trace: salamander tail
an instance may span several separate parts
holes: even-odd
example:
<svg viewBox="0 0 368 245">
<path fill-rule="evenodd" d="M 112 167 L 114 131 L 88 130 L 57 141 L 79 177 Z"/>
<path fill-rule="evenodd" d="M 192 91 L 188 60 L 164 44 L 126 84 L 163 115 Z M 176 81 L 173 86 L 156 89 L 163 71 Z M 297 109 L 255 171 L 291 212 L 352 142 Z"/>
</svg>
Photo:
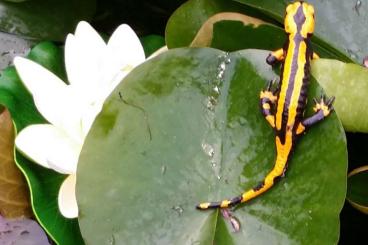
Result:
<svg viewBox="0 0 368 245">
<path fill-rule="evenodd" d="M 218 202 L 209 202 L 201 203 L 196 206 L 197 209 L 202 210 L 212 209 L 219 208 L 226 208 L 234 206 L 242 202 L 242 196 L 238 196 L 229 200 L 225 200 Z"/>
</svg>

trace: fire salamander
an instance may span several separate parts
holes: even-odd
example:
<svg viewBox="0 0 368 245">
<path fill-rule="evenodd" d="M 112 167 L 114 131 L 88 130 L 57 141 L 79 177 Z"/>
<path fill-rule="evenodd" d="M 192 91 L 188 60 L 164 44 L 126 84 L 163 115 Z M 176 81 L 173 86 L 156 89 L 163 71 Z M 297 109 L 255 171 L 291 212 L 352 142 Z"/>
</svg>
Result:
<svg viewBox="0 0 368 245">
<path fill-rule="evenodd" d="M 268 64 L 273 65 L 277 62 L 282 62 L 280 79 L 280 83 L 276 88 L 272 88 L 273 81 L 269 82 L 267 88 L 260 93 L 260 102 L 262 113 L 267 121 L 275 131 L 275 140 L 277 156 L 273 168 L 259 185 L 234 198 L 217 202 L 207 202 L 197 205 L 198 209 L 203 210 L 214 208 L 226 208 L 249 201 L 270 189 L 285 173 L 289 159 L 294 148 L 297 138 L 308 128 L 314 124 L 322 120 L 332 112 L 334 97 L 328 99 L 322 95 L 318 102 L 315 98 L 314 114 L 307 118 L 303 118 L 307 100 L 307 91 L 310 75 L 310 60 L 319 57 L 312 50 L 310 39 L 314 31 L 315 20 L 314 17 L 314 7 L 306 2 L 299 1 L 287 5 L 284 23 L 286 33 L 288 38 L 283 48 L 270 53 L 266 60 Z"/>
</svg>

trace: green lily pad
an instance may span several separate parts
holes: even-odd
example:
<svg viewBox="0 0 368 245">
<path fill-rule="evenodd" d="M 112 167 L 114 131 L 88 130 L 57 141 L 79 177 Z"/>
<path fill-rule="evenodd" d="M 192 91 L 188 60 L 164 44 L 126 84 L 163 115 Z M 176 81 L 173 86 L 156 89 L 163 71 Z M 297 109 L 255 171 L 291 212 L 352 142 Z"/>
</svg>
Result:
<svg viewBox="0 0 368 245">
<path fill-rule="evenodd" d="M 368 4 L 361 3 L 364 1 L 327 0 L 322 1 L 318 0 L 309 0 L 308 3 L 314 5 L 317 24 L 315 30 L 315 34 L 319 37 L 337 48 L 356 62 L 361 63 L 363 59 L 368 53 L 367 37 L 368 35 L 367 25 L 368 11 Z M 264 1 L 254 0 L 235 0 L 235 1 L 257 9 L 267 15 L 271 16 L 281 24 L 283 24 L 283 19 L 285 8 L 287 4 L 294 1 L 289 0 L 285 1 L 263 0 Z"/>
<path fill-rule="evenodd" d="M 176 10 L 170 18 L 167 24 L 166 29 L 166 43 L 169 48 L 184 47 L 189 45 L 195 36 L 198 31 L 208 18 L 218 13 L 223 12 L 235 12 L 248 13 L 247 8 L 242 5 L 232 1 L 224 0 L 189 0 Z"/>
<path fill-rule="evenodd" d="M 80 209 L 79 223 L 83 237 L 88 244 L 241 244 L 245 241 L 250 244 L 336 244 L 339 236 L 339 213 L 345 200 L 347 157 L 345 134 L 339 121 L 334 113 L 323 122 L 315 126 L 303 136 L 296 148 L 286 175 L 275 187 L 258 198 L 235 209 L 233 213 L 240 223 L 242 229 L 235 233 L 228 220 L 222 218 L 218 210 L 199 211 L 194 208 L 198 202 L 232 197 L 258 184 L 272 167 L 275 159 L 274 134 L 259 111 L 259 93 L 268 80 L 277 76 L 264 61 L 268 51 L 245 51 L 228 54 L 214 49 L 173 49 L 147 62 L 132 71 L 109 97 L 86 139 L 79 161 L 77 175 L 77 198 Z M 309 93 L 310 98 L 322 92 L 313 80 Z"/>
<path fill-rule="evenodd" d="M 242 6 L 233 1 L 215 0 L 190 0 L 179 8 L 171 17 L 168 22 L 166 30 L 166 40 L 169 48 L 189 46 L 202 26 L 212 17 L 216 14 L 222 12 L 235 12 L 257 17 L 265 21 L 272 23 L 276 21 L 276 25 L 260 25 L 256 27 L 249 24 L 244 26 L 238 22 L 230 22 L 225 19 L 221 22 L 215 23 L 213 41 L 211 47 L 220 48 L 225 51 L 253 48 L 262 49 L 281 48 L 285 39 L 285 35 L 282 28 L 283 22 L 278 19 L 276 14 L 271 11 L 267 11 L 263 8 L 249 4 Z M 338 50 L 332 45 L 321 39 L 318 33 L 312 37 L 312 43 L 316 51 L 322 55 L 322 57 L 338 59 L 347 62 L 352 62 L 352 59 L 342 51 Z M 285 5 L 276 1 L 273 5 L 277 5 L 277 9 L 282 9 L 282 16 L 284 15 Z M 317 25 L 323 25 L 323 21 L 317 21 Z"/>
<path fill-rule="evenodd" d="M 217 14 L 209 18 L 203 25 L 190 45 L 192 47 L 211 47 L 227 51 L 233 51 L 252 48 L 271 50 L 275 50 L 283 47 L 286 39 L 286 37 L 284 29 L 274 25 L 266 23 L 258 19 L 237 13 L 227 12 Z M 349 58 L 337 52 L 332 51 L 320 45 L 320 42 L 312 42 L 313 50 L 321 57 L 339 59 L 344 61 L 351 62 Z M 312 41 L 316 39 L 312 37 Z"/>
<path fill-rule="evenodd" d="M 352 205 L 353 206 L 362 212 L 366 214 L 368 214 L 368 191 L 367 187 L 368 183 L 368 166 L 363 166 L 361 167 L 353 170 L 348 176 L 348 180 L 347 199 Z"/>
<path fill-rule="evenodd" d="M 79 230 L 77 219 L 66 219 L 59 213 L 57 201 L 58 190 L 65 176 L 54 171 L 42 167 L 25 158 L 22 154 L 16 152 L 15 157 L 16 163 L 24 175 L 29 186 L 33 211 L 38 221 L 52 239 L 58 244 L 84 244 Z M 18 132 L 28 125 L 38 123 L 45 123 L 45 121 L 38 112 L 34 104 L 32 97 L 24 86 L 16 72 L 15 67 L 9 67 L 2 72 L 0 79 L 0 103 L 6 106 L 10 111 L 16 127 L 16 131 Z M 65 72 L 63 67 L 62 50 L 51 43 L 47 42 L 43 42 L 34 47 L 28 55 L 29 58 L 41 64 L 53 72 L 61 77 L 65 76 Z"/>
<path fill-rule="evenodd" d="M 368 132 L 368 112 L 363 105 L 368 103 L 368 98 L 367 94 L 368 88 L 368 69 L 364 67 L 354 64 L 348 64 L 336 60 L 320 59 L 312 62 L 312 74 L 321 85 L 325 89 L 329 95 L 334 95 L 336 99 L 334 107 L 338 115 L 344 126 L 345 130 L 353 132 Z"/>
<path fill-rule="evenodd" d="M 74 31 L 75 27 L 80 20 L 90 20 L 95 12 L 96 4 L 96 0 L 66 0 L 60 1 L 38 0 L 33 0 L 18 3 L 2 1 L 0 3 L 0 29 L 1 31 L 39 40 L 46 40 L 63 41 L 66 35 Z"/>
</svg>

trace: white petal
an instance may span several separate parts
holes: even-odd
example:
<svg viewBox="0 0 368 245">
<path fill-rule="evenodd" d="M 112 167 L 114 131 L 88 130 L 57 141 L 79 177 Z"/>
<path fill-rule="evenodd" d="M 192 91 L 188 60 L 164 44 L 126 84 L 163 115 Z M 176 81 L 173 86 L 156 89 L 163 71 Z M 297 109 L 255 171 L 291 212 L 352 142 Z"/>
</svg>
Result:
<svg viewBox="0 0 368 245">
<path fill-rule="evenodd" d="M 132 29 L 126 24 L 122 24 L 116 29 L 109 40 L 107 45 L 110 52 L 110 57 L 114 58 L 115 61 L 112 63 L 117 63 L 121 65 L 129 64 L 134 67 L 138 65 L 144 61 L 145 57 L 144 50 L 138 37 Z"/>
<path fill-rule="evenodd" d="M 140 42 L 138 37 L 128 25 L 124 24 L 118 27 L 113 34 L 108 42 L 107 47 L 108 51 L 108 58 L 106 61 L 106 66 L 104 79 L 100 81 L 106 83 L 101 86 L 109 86 L 109 91 L 113 90 L 117 84 L 112 82 L 121 79 L 135 67 L 141 63 L 145 61 L 145 56 L 143 48 Z"/>
<path fill-rule="evenodd" d="M 51 123 L 57 127 L 61 128 L 75 140 L 81 143 L 85 135 L 85 131 L 83 125 L 83 116 L 84 118 L 86 104 L 88 105 L 88 100 L 82 95 L 89 94 L 85 91 L 81 90 L 75 90 L 72 86 L 68 86 L 52 73 L 38 64 L 29 60 L 17 56 L 14 60 L 15 65 L 20 76 L 25 85 L 33 96 L 37 108 L 42 115 Z"/>
<path fill-rule="evenodd" d="M 54 108 L 55 101 L 58 101 L 60 96 L 54 97 L 66 89 L 67 85 L 55 75 L 40 65 L 34 62 L 24 58 L 16 57 L 14 61 L 15 66 L 20 77 L 27 88 L 33 96 L 36 104 L 37 108 L 44 117 L 50 122 L 54 124 L 59 121 L 60 115 L 55 111 L 59 108 Z"/>
<path fill-rule="evenodd" d="M 81 145 L 74 141 L 61 130 L 50 124 L 38 124 L 29 126 L 22 130 L 17 136 L 15 140 L 16 147 L 24 154 L 37 163 L 45 167 L 51 168 L 61 173 L 66 173 L 68 174 L 76 172 L 77 162 L 81 149 Z"/>
<path fill-rule="evenodd" d="M 90 126 L 85 126 L 91 124 L 90 119 L 92 122 L 99 111 L 97 110 L 91 111 L 91 106 L 92 108 L 96 107 L 95 104 L 84 100 L 83 95 L 84 91 L 80 91 L 75 89 L 70 85 L 66 90 L 54 95 L 54 99 L 60 97 L 58 101 L 52 105 L 52 109 L 59 115 L 58 121 L 56 126 L 62 129 L 72 138 L 76 141 L 82 144 Z M 87 123 L 85 120 L 85 116 L 87 114 L 89 115 Z M 94 114 L 90 115 L 92 111 Z"/>
<path fill-rule="evenodd" d="M 35 104 L 38 110 L 49 122 L 58 127 L 64 128 L 67 131 L 76 131 L 74 130 L 69 130 L 69 128 L 77 128 L 80 124 L 80 118 L 81 116 L 74 112 L 78 106 L 74 103 L 77 101 L 76 97 L 68 86 L 56 76 L 40 65 L 32 61 L 19 57 L 15 57 L 14 63 L 19 74 L 24 84 L 33 96 Z"/>
<path fill-rule="evenodd" d="M 59 89 L 66 87 L 66 84 L 54 74 L 37 63 L 25 58 L 19 57 L 15 57 L 14 62 L 15 66 L 20 77 L 27 88 L 33 95 L 36 94 L 44 93 L 45 90 L 50 90 L 50 89 L 54 90 Z"/>
<path fill-rule="evenodd" d="M 102 109 L 103 103 L 97 102 L 92 105 L 88 105 L 83 109 L 81 131 L 83 135 L 83 139 L 85 138 L 91 127 L 96 117 Z"/>
<path fill-rule="evenodd" d="M 95 87 L 102 77 L 103 63 L 104 58 L 106 55 L 106 44 L 96 31 L 85 21 L 81 21 L 78 25 L 74 36 L 69 34 L 66 40 L 65 47 L 65 64 L 69 82 L 73 85 L 84 89 L 85 94 L 91 86 Z"/>
<path fill-rule="evenodd" d="M 76 181 L 76 176 L 77 175 L 73 174 L 67 177 L 62 184 L 59 191 L 58 198 L 58 203 L 59 209 L 62 215 L 67 218 L 74 218 L 78 217 L 78 208 L 77 204 L 75 191 Z"/>
</svg>

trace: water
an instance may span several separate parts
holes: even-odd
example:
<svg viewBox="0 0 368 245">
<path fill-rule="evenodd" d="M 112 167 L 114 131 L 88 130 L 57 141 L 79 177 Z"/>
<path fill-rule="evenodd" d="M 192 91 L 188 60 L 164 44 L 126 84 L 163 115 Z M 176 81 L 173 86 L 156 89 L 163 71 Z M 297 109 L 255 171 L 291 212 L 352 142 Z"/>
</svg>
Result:
<svg viewBox="0 0 368 245">
<path fill-rule="evenodd" d="M 231 61 L 227 54 L 223 55 L 218 56 L 219 59 L 217 69 L 217 73 L 214 79 L 209 80 L 208 82 L 209 90 L 208 89 L 209 96 L 207 99 L 206 103 L 207 109 L 211 110 L 209 111 L 214 111 L 215 107 L 218 103 L 217 99 L 218 99 L 221 93 L 221 87 L 223 84 L 223 79 L 225 74 L 227 63 L 228 65 Z"/>
<path fill-rule="evenodd" d="M 217 57 L 217 58 L 214 62 L 215 67 L 214 67 L 211 78 L 205 81 L 205 89 L 206 97 L 203 104 L 207 110 L 205 113 L 206 119 L 208 122 L 208 126 L 206 132 L 204 132 L 204 137 L 201 146 L 203 151 L 209 158 L 209 166 L 212 168 L 214 176 L 217 180 L 221 180 L 220 170 L 221 168 L 221 158 L 220 153 L 221 151 L 219 147 L 217 147 L 221 145 L 219 138 L 219 134 L 223 129 L 225 125 L 225 121 L 219 121 L 218 115 L 222 115 L 224 108 L 222 101 L 225 93 L 224 88 L 227 85 L 224 85 L 224 79 L 227 66 L 232 62 L 228 54 L 223 53 Z"/>
<path fill-rule="evenodd" d="M 230 64 L 231 60 L 228 55 L 228 53 L 224 54 L 226 55 L 219 56 L 220 61 L 217 71 L 218 69 L 217 78 L 217 79 L 222 80 L 224 78 L 224 74 L 226 69 L 226 65 Z"/>
</svg>

